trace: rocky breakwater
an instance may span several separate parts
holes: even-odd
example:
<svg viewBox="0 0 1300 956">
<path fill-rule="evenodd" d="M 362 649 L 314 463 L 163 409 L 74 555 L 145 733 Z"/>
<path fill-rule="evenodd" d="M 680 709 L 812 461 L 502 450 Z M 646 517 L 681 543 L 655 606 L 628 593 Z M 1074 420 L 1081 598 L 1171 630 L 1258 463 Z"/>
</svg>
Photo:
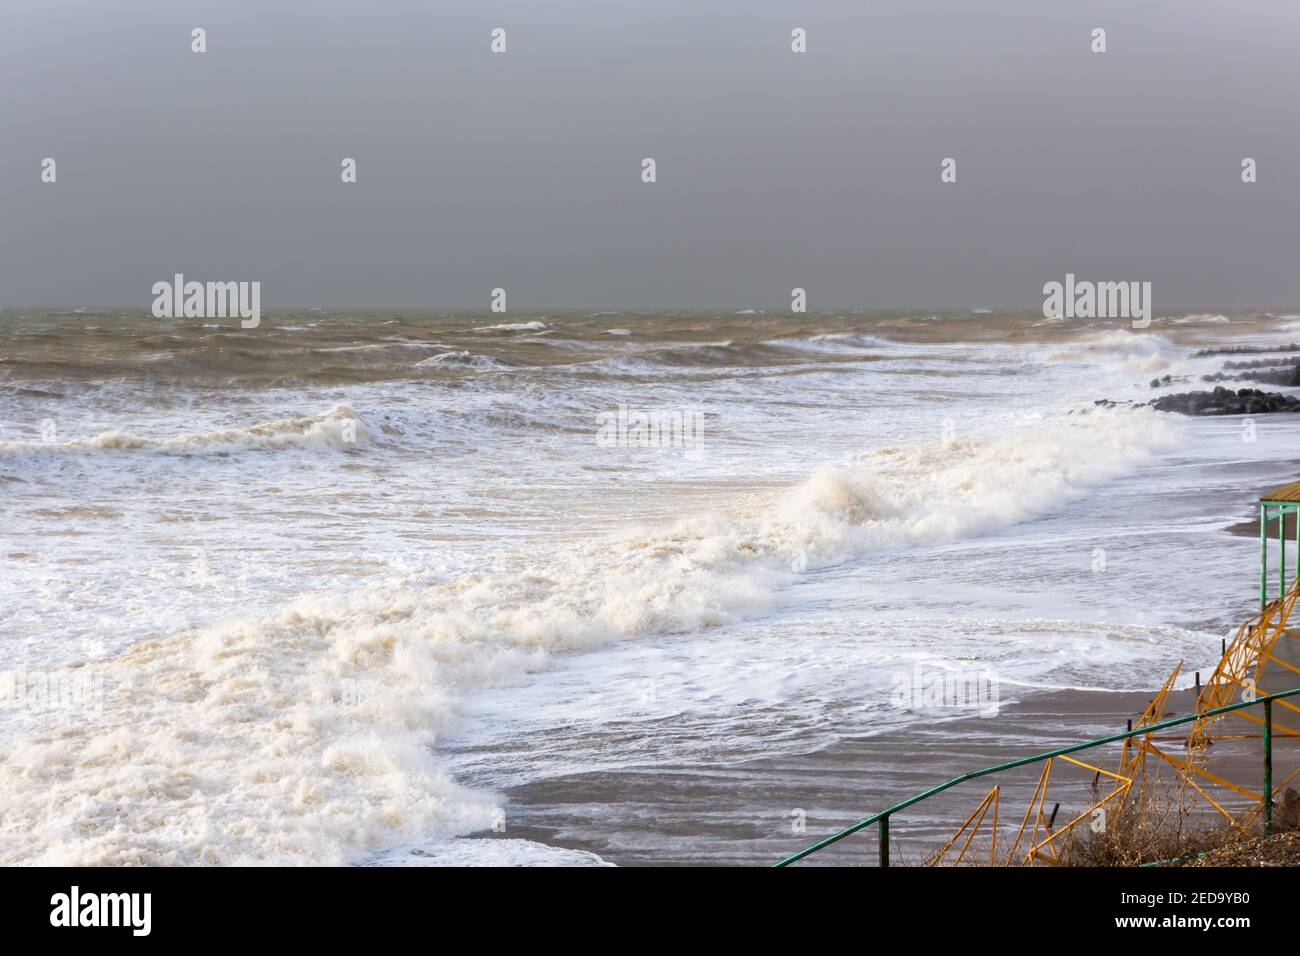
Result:
<svg viewBox="0 0 1300 956">
<path fill-rule="evenodd" d="M 1251 415 L 1284 412 L 1300 412 L 1300 399 L 1295 396 L 1249 388 L 1235 390 L 1219 386 L 1210 391 L 1195 391 L 1165 395 L 1147 403 L 1158 410 L 1199 416 L 1222 415 Z"/>
<path fill-rule="evenodd" d="M 1163 411 L 1195 416 L 1250 415 L 1300 412 L 1300 396 L 1246 387 L 1235 389 L 1217 385 L 1212 391 L 1191 391 L 1166 394 L 1142 404 Z M 1195 353 L 1195 357 L 1232 356 L 1234 360 L 1225 361 L 1220 373 L 1202 376 L 1205 382 L 1243 381 L 1294 388 L 1300 387 L 1300 344 L 1289 343 L 1275 346 L 1240 346 L 1205 350 Z M 1167 375 L 1149 382 L 1153 389 L 1165 387 L 1188 379 Z M 1101 400 L 1094 403 L 1099 406 L 1132 405 L 1140 403 Z"/>
</svg>

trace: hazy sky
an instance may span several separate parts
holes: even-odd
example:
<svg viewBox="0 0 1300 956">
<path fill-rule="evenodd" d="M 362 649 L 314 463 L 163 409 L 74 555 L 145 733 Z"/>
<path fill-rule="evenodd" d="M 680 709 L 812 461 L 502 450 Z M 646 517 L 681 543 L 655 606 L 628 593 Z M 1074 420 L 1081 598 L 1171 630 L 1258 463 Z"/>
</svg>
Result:
<svg viewBox="0 0 1300 956">
<path fill-rule="evenodd" d="M 261 280 L 263 306 L 487 308 L 492 287 L 507 288 L 510 310 L 788 307 L 791 287 L 806 287 L 810 309 L 1042 307 L 1042 284 L 1073 272 L 1082 279 L 1152 281 L 1155 309 L 1300 306 L 1300 4 L 1290 0 L 531 0 L 119 0 L 4 0 L 0 27 L 0 305 L 150 304 L 152 284 L 182 271 L 191 280 Z M 507 30 L 508 53 L 489 52 L 491 28 Z M 955 157 L 959 181 L 940 183 L 940 160 Z M 340 182 L 342 158 L 357 158 L 358 183 Z M 1242 184 L 1240 162 L 1255 157 L 1260 181 Z M 1106 28 L 1108 53 L 1090 52 L 1092 28 Z M 208 53 L 191 53 L 191 28 L 206 29 Z M 657 160 L 658 183 L 641 183 L 641 159 Z M 57 184 L 40 182 L 42 158 L 57 160 Z M 791 53 L 790 31 L 807 30 L 808 53 Z"/>
</svg>

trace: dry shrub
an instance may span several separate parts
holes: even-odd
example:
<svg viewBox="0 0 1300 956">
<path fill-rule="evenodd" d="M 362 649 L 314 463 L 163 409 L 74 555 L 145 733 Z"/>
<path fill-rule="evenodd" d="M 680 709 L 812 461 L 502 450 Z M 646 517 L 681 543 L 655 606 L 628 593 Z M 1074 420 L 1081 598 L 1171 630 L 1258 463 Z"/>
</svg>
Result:
<svg viewBox="0 0 1300 956">
<path fill-rule="evenodd" d="M 1242 828 L 1226 823 L 1220 816 L 1217 823 L 1207 818 L 1205 801 L 1182 781 L 1147 778 L 1125 802 L 1108 812 L 1103 830 L 1093 831 L 1084 820 L 1060 840 L 1058 865 L 1105 867 L 1130 866 L 1189 858 L 1240 839 L 1244 834 Z"/>
</svg>

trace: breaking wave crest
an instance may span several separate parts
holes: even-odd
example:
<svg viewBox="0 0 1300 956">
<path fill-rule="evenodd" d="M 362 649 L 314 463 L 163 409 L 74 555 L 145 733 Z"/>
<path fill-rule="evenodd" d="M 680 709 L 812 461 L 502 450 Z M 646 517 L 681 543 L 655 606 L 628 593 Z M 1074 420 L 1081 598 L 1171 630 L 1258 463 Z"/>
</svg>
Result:
<svg viewBox="0 0 1300 956">
<path fill-rule="evenodd" d="M 1136 334 L 1123 328 L 1084 335 L 1068 343 L 1061 349 L 1048 356 L 1051 361 L 1064 361 L 1094 360 L 1098 358 L 1117 359 L 1146 359 L 1175 351 L 1171 342 L 1162 336 L 1152 333 Z"/>
<path fill-rule="evenodd" d="M 339 449 L 368 442 L 370 435 L 365 425 L 348 405 L 340 405 L 323 415 L 289 418 L 242 427 L 195 434 L 183 434 L 163 439 L 144 437 L 118 430 L 107 431 L 91 437 L 60 442 L 0 441 L 0 456 L 15 456 L 111 452 L 147 452 L 172 455 L 198 455 L 246 450 L 295 448 L 320 450 Z"/>
<path fill-rule="evenodd" d="M 463 350 L 456 350 L 439 353 L 415 363 L 414 368 L 487 369 L 497 369 L 503 367 L 502 363 L 492 357 Z"/>
</svg>

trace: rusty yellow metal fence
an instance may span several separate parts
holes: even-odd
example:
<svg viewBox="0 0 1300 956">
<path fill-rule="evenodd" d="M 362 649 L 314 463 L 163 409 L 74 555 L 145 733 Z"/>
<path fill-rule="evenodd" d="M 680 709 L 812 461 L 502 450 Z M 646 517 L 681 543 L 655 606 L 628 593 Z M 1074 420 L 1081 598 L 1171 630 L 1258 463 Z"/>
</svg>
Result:
<svg viewBox="0 0 1300 956">
<path fill-rule="evenodd" d="M 1131 779 L 1073 759 L 1069 755 L 1111 743 L 1124 742 L 1127 748 L 1132 738 L 1151 735 L 1155 732 L 1257 707 L 1263 708 L 1263 777 L 1262 804 L 1265 832 L 1272 832 L 1272 714 L 1274 701 L 1283 701 L 1300 694 L 1300 687 L 1289 690 L 1131 729 L 1126 731 L 966 773 L 905 799 L 775 863 L 776 867 L 788 866 L 874 824 L 879 825 L 879 866 L 889 867 L 889 837 L 891 816 L 966 781 L 1039 762 L 1047 762 L 1030 805 L 1031 811 L 1038 802 L 1040 820 L 1043 799 L 1052 760 L 1063 759 L 1123 781 L 1100 805 L 1131 786 Z M 979 814 L 986 811 L 998 799 L 996 786 L 958 832 L 958 838 Z M 1038 825 L 1037 821 L 1029 839 L 1030 854 L 1035 854 L 1065 831 L 1064 827 L 1042 843 L 1034 844 Z M 1026 823 L 1022 823 L 1017 843 L 1023 835 Z M 957 837 L 939 852 L 946 853 Z M 973 829 L 966 842 L 966 847 L 975 834 Z"/>
</svg>

